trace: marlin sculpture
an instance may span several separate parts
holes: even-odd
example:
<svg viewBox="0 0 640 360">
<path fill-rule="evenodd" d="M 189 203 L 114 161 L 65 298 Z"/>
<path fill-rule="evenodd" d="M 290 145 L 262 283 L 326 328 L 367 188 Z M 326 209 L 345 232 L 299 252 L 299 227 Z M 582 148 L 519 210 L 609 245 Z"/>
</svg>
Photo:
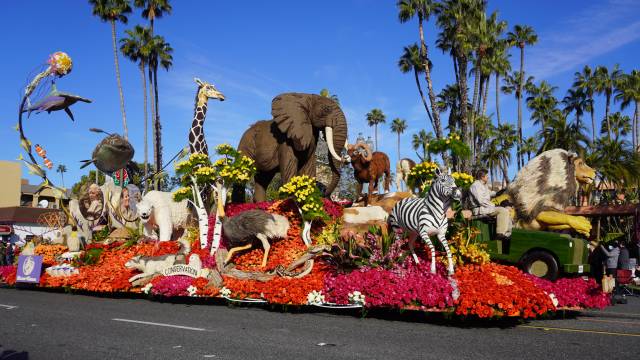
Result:
<svg viewBox="0 0 640 360">
<path fill-rule="evenodd" d="M 23 112 L 27 112 L 29 116 L 34 110 L 38 113 L 44 111 L 50 112 L 55 111 L 64 110 L 74 122 L 74 117 L 69 107 L 79 101 L 87 103 L 91 103 L 91 100 L 79 96 L 58 91 L 54 84 L 50 93 L 40 101 L 23 109 Z"/>
</svg>

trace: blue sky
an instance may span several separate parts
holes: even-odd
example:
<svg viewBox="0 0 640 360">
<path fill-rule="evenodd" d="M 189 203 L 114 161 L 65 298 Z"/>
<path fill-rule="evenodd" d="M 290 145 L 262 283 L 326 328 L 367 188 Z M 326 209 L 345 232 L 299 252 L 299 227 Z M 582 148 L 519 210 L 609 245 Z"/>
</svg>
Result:
<svg viewBox="0 0 640 360">
<path fill-rule="evenodd" d="M 270 118 L 270 100 L 279 93 L 292 91 L 317 93 L 324 87 L 337 94 L 349 122 L 350 140 L 354 140 L 358 132 L 373 136 L 373 129 L 366 126 L 365 114 L 373 108 L 381 108 L 387 116 L 387 124 L 379 128 L 379 146 L 396 162 L 396 136 L 388 130 L 391 119 L 399 117 L 407 120 L 409 127 L 402 137 L 402 156 L 416 157 L 410 146 L 411 135 L 428 125 L 412 74 L 402 74 L 396 65 L 403 47 L 417 41 L 417 23 L 398 23 L 395 1 L 361 0 L 327 1 L 279 1 L 263 2 L 173 1 L 173 15 L 156 20 L 156 33 L 164 36 L 174 49 L 174 65 L 170 72 L 160 72 L 160 111 L 163 128 L 164 159 L 168 159 L 187 144 L 187 134 L 192 120 L 195 90 L 193 76 L 212 83 L 228 98 L 225 102 L 210 102 L 205 130 L 209 145 L 227 142 L 235 146 L 248 126 L 258 120 Z M 0 160 L 13 160 L 20 154 L 19 136 L 12 128 L 17 121 L 16 111 L 23 88 L 52 51 L 66 51 L 75 62 L 72 73 L 58 81 L 58 89 L 93 99 L 93 104 L 80 103 L 72 107 L 76 120 L 73 124 L 64 113 L 32 115 L 24 124 L 28 137 L 44 146 L 54 164 L 66 164 L 65 184 L 69 186 L 85 172 L 79 169 L 80 160 L 87 159 L 101 136 L 88 132 L 88 128 L 97 127 L 113 132 L 123 132 L 113 61 L 110 26 L 91 15 L 91 7 L 84 1 L 62 0 L 55 3 L 13 1 L 4 3 L 0 19 L 5 54 L 2 61 L 3 85 L 0 89 Z M 620 64 L 625 73 L 637 67 L 640 56 L 640 2 L 624 0 L 588 1 L 493 1 L 489 2 L 490 11 L 496 10 L 509 25 L 526 24 L 533 26 L 539 36 L 539 44 L 525 50 L 525 69 L 539 81 L 544 79 L 559 87 L 556 96 L 562 99 L 573 78 L 573 73 L 587 64 L 591 66 Z M 130 139 L 136 150 L 136 161 L 143 160 L 142 95 L 140 74 L 136 66 L 120 56 L 120 61 Z M 433 76 L 436 92 L 454 81 L 451 59 L 432 45 L 437 32 L 432 21 L 425 28 L 434 67 Z M 501 94 L 501 117 L 513 123 L 516 119 L 516 103 L 514 98 Z M 135 9 L 128 25 L 118 24 L 118 36 L 126 29 L 145 22 Z M 597 98 L 596 115 L 603 117 L 604 99 Z M 525 108 L 525 136 L 535 132 L 528 122 L 528 113 Z M 490 92 L 488 113 L 494 113 L 494 88 Z M 512 65 L 519 66 L 519 54 L 513 49 Z M 49 174 L 58 181 L 59 174 Z"/>
</svg>

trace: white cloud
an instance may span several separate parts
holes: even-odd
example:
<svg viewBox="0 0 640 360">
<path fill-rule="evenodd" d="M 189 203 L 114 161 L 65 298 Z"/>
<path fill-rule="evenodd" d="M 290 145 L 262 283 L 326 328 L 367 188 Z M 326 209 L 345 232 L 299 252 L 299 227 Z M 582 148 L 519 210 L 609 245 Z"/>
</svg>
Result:
<svg viewBox="0 0 640 360">
<path fill-rule="evenodd" d="M 605 3 L 594 4 L 579 11 L 564 21 L 554 26 L 554 30 L 539 34 L 539 44 L 525 50 L 527 72 L 533 74 L 538 79 L 544 79 L 559 73 L 577 68 L 597 57 L 619 48 L 640 38 L 640 20 L 637 19 L 637 15 L 640 11 L 640 3 L 636 1 L 618 0 L 610 0 Z"/>
</svg>

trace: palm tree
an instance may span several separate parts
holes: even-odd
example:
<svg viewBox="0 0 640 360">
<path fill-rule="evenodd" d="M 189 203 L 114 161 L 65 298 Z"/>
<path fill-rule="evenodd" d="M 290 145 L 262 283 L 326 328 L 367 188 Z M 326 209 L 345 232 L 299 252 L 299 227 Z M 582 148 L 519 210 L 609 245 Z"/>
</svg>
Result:
<svg viewBox="0 0 640 360">
<path fill-rule="evenodd" d="M 418 17 L 418 26 L 420 41 L 420 51 L 421 69 L 423 69 L 428 88 L 428 93 L 431 104 L 432 118 L 434 130 L 438 139 L 442 139 L 442 128 L 439 113 L 436 108 L 435 102 L 436 102 L 431 76 L 431 66 L 427 47 L 424 34 L 423 23 L 427 21 L 436 7 L 435 2 L 431 0 L 397 0 L 399 22 L 404 23 L 410 21 L 413 17 Z"/>
<path fill-rule="evenodd" d="M 460 94 L 459 101 L 460 104 L 467 104 L 468 100 L 467 71 L 467 66 L 471 53 L 474 49 L 474 45 L 471 40 L 472 36 L 469 31 L 473 28 L 475 19 L 479 17 L 480 12 L 484 11 L 485 2 L 477 0 L 445 0 L 436 7 L 436 11 L 438 15 L 437 23 L 441 31 L 436 42 L 437 46 L 444 51 L 449 51 L 452 56 L 458 88 Z M 470 144 L 472 140 L 470 137 L 467 106 L 462 106 L 460 109 L 460 127 L 462 131 L 462 136 L 465 143 Z M 462 159 L 462 171 L 470 171 L 468 160 Z"/>
<path fill-rule="evenodd" d="M 437 106 L 440 112 L 444 112 L 449 110 L 448 124 L 447 128 L 451 131 L 461 130 L 460 119 L 459 95 L 460 93 L 456 84 L 452 85 L 446 85 L 437 96 Z"/>
<path fill-rule="evenodd" d="M 467 26 L 473 26 L 468 30 L 471 35 L 471 39 L 475 46 L 474 85 L 472 105 L 471 132 L 471 139 L 475 138 L 475 123 L 476 117 L 480 112 L 480 106 L 482 95 L 482 88 L 483 80 L 488 72 L 488 67 L 483 65 L 483 60 L 492 49 L 492 47 L 496 44 L 499 34 L 503 32 L 506 27 L 506 22 L 497 20 L 497 12 L 495 12 L 487 19 L 484 11 L 479 11 L 473 25 L 467 22 Z M 472 146 L 472 150 L 475 159 L 476 148 Z"/>
<path fill-rule="evenodd" d="M 615 112 L 609 116 L 608 121 L 603 124 L 601 130 L 601 134 L 610 133 L 614 135 L 612 139 L 616 142 L 620 140 L 620 137 L 624 137 L 631 133 L 632 129 L 631 120 L 629 116 L 623 115 L 619 112 Z M 610 123 L 611 130 L 610 132 L 608 127 Z"/>
<path fill-rule="evenodd" d="M 378 144 L 377 129 L 378 124 L 385 123 L 386 121 L 386 115 L 379 109 L 375 108 L 370 111 L 370 112 L 366 114 L 366 119 L 368 123 L 368 126 L 373 127 L 374 127 L 375 131 L 375 149 L 377 152 L 378 148 Z"/>
<path fill-rule="evenodd" d="M 561 101 L 564 105 L 564 110 L 567 115 L 575 111 L 576 117 L 576 126 L 581 129 L 582 126 L 580 118 L 584 113 L 585 110 L 589 110 L 592 105 L 585 92 L 580 87 L 575 89 L 568 89 L 566 97 Z"/>
<path fill-rule="evenodd" d="M 616 64 L 610 74 L 607 67 L 603 66 L 597 66 L 595 70 L 594 89 L 598 94 L 604 94 L 606 99 L 605 112 L 605 120 L 609 122 L 610 102 L 613 91 L 622 74 L 618 64 Z M 607 124 L 609 129 L 611 130 L 611 124 Z M 611 137 L 611 132 L 609 131 L 607 136 Z"/>
<path fill-rule="evenodd" d="M 595 87 L 594 75 L 591 68 L 586 64 L 581 72 L 575 72 L 574 76 L 574 80 L 573 87 L 582 89 L 585 93 L 587 97 L 591 104 L 590 111 L 591 118 L 592 138 L 594 142 L 596 138 L 596 128 L 594 110 L 595 108 L 593 98 L 595 90 L 594 85 Z"/>
<path fill-rule="evenodd" d="M 489 169 L 491 177 L 491 181 L 492 185 L 497 179 L 496 173 L 496 169 L 502 169 L 502 155 L 498 148 L 498 141 L 492 140 L 480 155 L 480 159 Z"/>
<path fill-rule="evenodd" d="M 561 148 L 570 151 L 583 152 L 588 142 L 588 138 L 584 133 L 584 126 L 578 127 L 576 123 L 567 122 L 567 118 L 564 112 L 557 109 L 553 112 L 553 116 L 550 120 L 546 122 L 546 126 L 539 136 L 543 138 L 543 143 L 540 149 L 540 152 L 557 148 Z"/>
<path fill-rule="evenodd" d="M 124 56 L 133 62 L 138 62 L 139 68 L 141 73 L 143 88 L 143 103 L 144 125 L 144 179 L 148 174 L 148 135 L 147 90 L 146 68 L 149 62 L 151 40 L 150 29 L 137 24 L 133 29 L 124 31 L 129 36 L 120 40 L 121 45 L 120 49 Z"/>
<path fill-rule="evenodd" d="M 391 131 L 395 133 L 397 133 L 398 139 L 397 147 L 398 153 L 398 162 L 401 158 L 400 151 L 400 135 L 407 129 L 407 125 L 405 120 L 398 118 L 396 118 L 392 121 L 391 126 Z"/>
<path fill-rule="evenodd" d="M 634 149 L 637 149 L 640 141 L 640 135 L 639 131 L 640 113 L 639 105 L 640 101 L 640 71 L 634 70 L 629 74 L 622 75 L 616 88 L 615 101 L 621 101 L 621 109 L 624 110 L 633 102 L 635 107 L 633 118 L 633 145 Z"/>
<path fill-rule="evenodd" d="M 162 136 L 161 132 L 162 128 L 159 113 L 158 84 L 157 70 L 159 66 L 167 70 L 171 67 L 173 58 L 172 56 L 173 48 L 166 42 L 162 36 L 155 35 L 151 40 L 149 63 L 149 68 L 153 70 L 153 100 L 151 105 L 155 107 L 154 130 L 154 159 L 156 169 L 162 169 Z"/>
<path fill-rule="evenodd" d="M 477 160 L 481 157 L 480 155 L 484 150 L 488 142 L 493 135 L 495 131 L 492 121 L 491 117 L 486 115 L 478 114 L 476 118 L 474 127 L 475 131 L 475 139 L 474 149 L 476 150 L 476 154 L 474 156 L 474 163 L 477 163 Z"/>
<path fill-rule="evenodd" d="M 116 21 L 122 22 L 123 24 L 127 24 L 128 20 L 126 14 L 131 13 L 131 8 L 128 0 L 89 0 L 89 4 L 93 6 L 92 13 L 103 21 L 111 23 L 113 50 L 117 84 L 120 97 L 120 105 L 123 121 L 123 134 L 125 139 L 128 139 L 128 134 L 124 98 L 121 82 L 118 57 L 118 53 L 116 43 Z"/>
<path fill-rule="evenodd" d="M 157 169 L 162 169 L 161 125 L 159 117 L 158 104 L 158 96 L 157 75 L 158 59 L 160 59 L 160 65 L 167 69 L 171 66 L 171 55 L 172 50 L 168 43 L 164 43 L 164 38 L 155 36 L 154 25 L 156 18 L 161 18 L 166 14 L 171 14 L 172 8 L 169 0 L 134 0 L 134 6 L 142 9 L 142 17 L 149 20 L 151 41 L 150 51 L 149 66 L 148 70 L 150 87 L 149 91 L 151 96 L 151 114 L 153 125 L 154 149 L 154 163 Z M 162 59 L 167 57 L 166 52 L 168 52 L 168 61 Z M 156 181 L 156 187 L 160 185 Z"/>
<path fill-rule="evenodd" d="M 491 55 L 489 59 L 490 67 L 495 75 L 495 91 L 496 109 L 496 113 L 497 125 L 501 124 L 499 101 L 500 87 L 500 76 L 506 76 L 511 70 L 511 64 L 509 60 L 510 55 L 506 50 L 506 41 L 499 41 L 494 48 Z"/>
<path fill-rule="evenodd" d="M 544 129 L 546 120 L 550 117 L 550 113 L 555 109 L 558 103 L 557 99 L 555 98 L 553 94 L 557 87 L 552 85 L 546 81 L 541 81 L 539 86 L 532 85 L 527 88 L 527 92 L 530 96 L 526 98 L 527 107 L 532 111 L 531 118 L 536 126 L 539 122 L 541 124 L 541 128 Z"/>
<path fill-rule="evenodd" d="M 600 177 L 601 183 L 611 183 L 620 186 L 629 186 L 637 183 L 640 178 L 640 154 L 629 146 L 630 145 L 626 140 L 619 141 L 609 138 L 600 138 L 594 142 L 593 150 L 585 159 L 590 165 L 598 169 L 597 173 Z"/>
<path fill-rule="evenodd" d="M 496 147 L 497 157 L 499 160 L 499 167 L 501 168 L 503 175 L 503 181 L 507 186 L 509 183 L 508 167 L 511 160 L 511 151 L 517 140 L 517 133 L 512 124 L 502 124 L 496 128 L 496 136 L 494 141 L 497 141 Z"/>
<path fill-rule="evenodd" d="M 412 148 L 416 151 L 416 155 L 417 155 L 421 162 L 427 161 L 431 161 L 431 158 L 429 150 L 429 143 L 434 140 L 434 135 L 430 132 L 427 133 L 423 128 L 417 134 L 413 134 L 412 139 Z M 422 157 L 417 152 L 418 148 L 422 148 Z"/>
<path fill-rule="evenodd" d="M 424 107 L 426 111 L 431 124 L 432 128 L 436 128 L 434 124 L 432 115 L 421 87 L 418 74 L 424 72 L 424 68 L 422 65 L 422 61 L 420 57 L 420 51 L 416 43 L 409 46 L 404 47 L 403 53 L 398 62 L 398 66 L 403 74 L 413 71 L 417 87 Z M 428 68 L 432 68 L 431 63 Z"/>
<path fill-rule="evenodd" d="M 67 172 L 67 169 L 65 165 L 64 164 L 60 164 L 55 171 L 61 174 L 61 179 L 62 187 L 64 187 L 64 173 Z"/>
<path fill-rule="evenodd" d="M 519 117 L 518 124 L 521 125 L 521 120 L 520 118 L 521 114 L 520 103 L 525 90 L 530 89 L 534 86 L 533 81 L 534 77 L 530 76 L 525 79 L 524 84 L 522 84 L 522 73 L 515 71 L 510 74 L 507 74 L 503 79 L 503 86 L 501 87 L 501 91 L 506 94 L 510 94 L 514 93 L 518 102 L 518 109 Z M 521 145 L 520 132 L 518 131 L 517 132 L 516 146 L 517 164 L 518 171 L 520 169 L 523 163 L 523 159 L 521 159 Z M 520 131 L 522 126 L 517 126 Z"/>
<path fill-rule="evenodd" d="M 482 114 L 485 115 L 486 111 L 490 78 L 494 70 L 492 62 L 497 60 L 495 53 L 504 52 L 504 40 L 501 39 L 502 34 L 507 26 L 506 21 L 497 21 L 497 13 L 494 13 L 487 21 L 487 25 L 489 37 L 490 45 L 487 51 L 486 59 L 488 60 L 486 65 L 481 66 L 481 75 L 485 78 L 484 93 L 482 97 Z"/>
<path fill-rule="evenodd" d="M 522 156 L 527 155 L 527 161 L 531 161 L 531 156 L 532 154 L 536 154 L 540 148 L 540 142 L 537 136 L 530 136 L 532 137 L 525 138 L 523 142 L 523 145 L 521 149 L 522 153 Z"/>
<path fill-rule="evenodd" d="M 169 0 L 134 0 L 134 6 L 143 9 L 142 13 L 142 17 L 149 20 L 150 26 L 151 36 L 155 35 L 154 34 L 154 20 L 161 17 L 166 14 L 171 14 L 172 8 Z"/>
<path fill-rule="evenodd" d="M 518 135 L 517 150 L 519 153 L 522 146 L 523 135 L 522 134 L 522 105 L 521 96 L 523 93 L 525 75 L 524 64 L 524 49 L 526 45 L 534 45 L 537 41 L 537 35 L 532 27 L 525 25 L 515 25 L 512 31 L 507 34 L 507 41 L 513 46 L 520 48 L 520 62 L 519 81 L 518 83 L 520 96 L 517 97 L 518 105 Z M 519 156 L 518 161 L 518 171 L 521 167 L 522 159 Z"/>
</svg>

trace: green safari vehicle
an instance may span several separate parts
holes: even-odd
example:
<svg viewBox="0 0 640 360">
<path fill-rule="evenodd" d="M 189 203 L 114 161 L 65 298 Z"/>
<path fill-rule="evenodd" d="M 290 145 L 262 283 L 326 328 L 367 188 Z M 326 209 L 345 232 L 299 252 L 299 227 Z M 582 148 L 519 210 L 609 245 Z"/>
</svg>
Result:
<svg viewBox="0 0 640 360">
<path fill-rule="evenodd" d="M 487 250 L 492 260 L 517 265 L 525 272 L 545 279 L 554 280 L 561 274 L 581 274 L 588 273 L 590 269 L 588 262 L 589 252 L 587 240 L 573 237 L 566 234 L 544 231 L 513 229 L 508 252 L 504 247 L 503 241 L 496 239 L 495 222 L 492 218 L 471 220 L 471 225 L 480 230 L 477 241 L 487 245 Z"/>
</svg>

